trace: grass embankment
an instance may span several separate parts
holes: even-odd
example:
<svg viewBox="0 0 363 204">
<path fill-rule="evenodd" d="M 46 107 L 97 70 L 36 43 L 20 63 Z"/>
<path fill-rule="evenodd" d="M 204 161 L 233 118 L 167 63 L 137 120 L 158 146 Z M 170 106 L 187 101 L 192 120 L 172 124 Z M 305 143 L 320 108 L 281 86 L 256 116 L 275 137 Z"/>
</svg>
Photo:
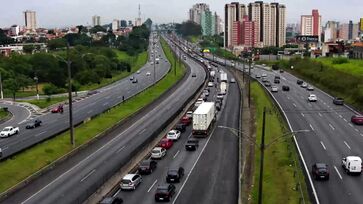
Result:
<svg viewBox="0 0 363 204">
<path fill-rule="evenodd" d="M 295 75 L 327 92 L 334 96 L 344 97 L 345 101 L 360 110 L 363 110 L 363 70 L 360 64 L 363 64 L 363 60 L 350 60 L 343 58 L 325 58 L 314 60 L 316 59 L 305 59 L 298 58 L 287 61 L 279 61 L 275 62 L 281 67 L 289 71 Z M 293 66 L 293 71 L 289 68 Z"/>
<path fill-rule="evenodd" d="M 0 108 L 0 120 L 7 118 L 10 114 L 7 110 L 6 112 L 3 108 Z"/>
<path fill-rule="evenodd" d="M 291 137 L 287 137 L 268 147 L 265 151 L 263 183 L 263 203 L 270 203 L 299 204 L 302 197 L 300 189 L 302 189 L 304 198 L 306 203 L 309 203 L 307 189 L 302 170 L 298 163 L 298 155 L 292 140 Z M 256 143 L 260 144 L 261 140 L 262 128 L 263 108 L 265 107 L 271 110 L 276 110 L 268 95 L 257 82 L 253 82 L 251 86 L 251 91 L 256 111 L 257 133 Z M 266 114 L 265 144 L 268 144 L 275 139 L 282 135 L 287 131 L 286 125 L 277 111 L 272 111 L 272 113 Z M 258 202 L 258 192 L 260 152 L 256 147 L 255 154 L 254 184 L 252 191 L 253 204 Z M 302 186 L 298 187 L 299 181 Z"/>
<path fill-rule="evenodd" d="M 49 164 L 72 150 L 72 147 L 69 142 L 69 132 L 65 132 L 57 137 L 50 139 L 14 156 L 7 160 L 0 163 L 0 192 L 2 192 L 18 183 L 35 172 Z M 143 92 L 128 100 L 118 106 L 86 123 L 75 128 L 76 147 L 89 141 L 97 135 L 121 121 L 156 99 L 163 93 L 175 84 L 179 80 L 181 79 L 185 72 L 184 65 L 181 66 L 177 66 L 177 76 L 172 72 L 170 72 L 161 80 L 155 85 L 149 88 Z M 172 57 L 172 55 L 167 47 L 166 52 L 169 60 L 172 61 L 169 57 Z"/>
<path fill-rule="evenodd" d="M 54 104 L 68 100 L 68 97 L 63 96 L 61 97 L 53 97 L 50 99 L 44 99 L 44 98 L 37 100 L 38 99 L 30 100 L 24 100 L 22 101 L 18 100 L 18 102 L 24 102 L 32 104 L 37 106 L 42 109 L 50 106 Z"/>
</svg>

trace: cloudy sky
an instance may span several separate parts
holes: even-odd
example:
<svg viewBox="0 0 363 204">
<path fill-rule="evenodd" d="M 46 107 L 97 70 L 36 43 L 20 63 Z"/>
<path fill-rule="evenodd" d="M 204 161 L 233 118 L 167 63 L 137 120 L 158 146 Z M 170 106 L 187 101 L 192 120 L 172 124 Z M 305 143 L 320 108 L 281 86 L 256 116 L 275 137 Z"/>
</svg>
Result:
<svg viewBox="0 0 363 204">
<path fill-rule="evenodd" d="M 209 4 L 212 10 L 217 12 L 219 15 L 223 15 L 223 10 L 224 4 L 232 1 L 216 0 L 195 1 L 191 0 L 92 0 L 2 0 L 2 5 L 0 8 L 0 27 L 8 27 L 13 24 L 24 25 L 23 15 L 23 11 L 29 9 L 37 12 L 37 19 L 39 27 L 59 27 L 77 25 L 81 24 L 88 25 L 92 24 L 91 17 L 96 14 L 100 15 L 102 24 L 111 22 L 114 19 L 122 19 L 133 20 L 138 15 L 138 4 L 141 3 L 142 17 L 144 19 L 150 17 L 154 22 L 161 23 L 174 21 L 179 22 L 187 19 L 187 14 L 188 10 L 193 4 L 201 2 Z M 319 9 L 324 21 L 330 20 L 347 21 L 352 18 L 356 23 L 360 17 L 363 17 L 363 0 L 277 0 L 277 2 L 285 4 L 287 8 L 287 23 L 298 22 L 301 14 L 310 14 L 312 9 Z M 246 4 L 252 1 L 238 1 Z"/>
</svg>

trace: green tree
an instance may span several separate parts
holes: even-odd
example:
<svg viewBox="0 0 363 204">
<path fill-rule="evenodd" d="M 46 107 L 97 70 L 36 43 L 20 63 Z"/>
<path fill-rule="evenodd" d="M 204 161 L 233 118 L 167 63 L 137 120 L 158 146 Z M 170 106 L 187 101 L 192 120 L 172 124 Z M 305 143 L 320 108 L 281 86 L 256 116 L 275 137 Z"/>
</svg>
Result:
<svg viewBox="0 0 363 204">
<path fill-rule="evenodd" d="M 44 85 L 43 90 L 44 93 L 48 96 L 49 100 L 51 99 L 51 95 L 56 94 L 58 91 L 58 87 L 51 83 L 49 84 Z"/>
<path fill-rule="evenodd" d="M 35 46 L 33 45 L 24 45 L 23 48 L 24 53 L 31 54 L 32 54 L 35 49 Z"/>
<path fill-rule="evenodd" d="M 176 24 L 176 32 L 179 34 L 183 35 L 185 37 L 195 35 L 193 36 L 198 36 L 202 34 L 202 30 L 201 26 L 192 21 L 187 21 L 180 24 Z"/>
<path fill-rule="evenodd" d="M 49 50 L 55 50 L 61 48 L 65 48 L 67 44 L 66 40 L 63 38 L 58 38 L 56 39 L 51 40 L 48 42 L 48 46 Z"/>
</svg>

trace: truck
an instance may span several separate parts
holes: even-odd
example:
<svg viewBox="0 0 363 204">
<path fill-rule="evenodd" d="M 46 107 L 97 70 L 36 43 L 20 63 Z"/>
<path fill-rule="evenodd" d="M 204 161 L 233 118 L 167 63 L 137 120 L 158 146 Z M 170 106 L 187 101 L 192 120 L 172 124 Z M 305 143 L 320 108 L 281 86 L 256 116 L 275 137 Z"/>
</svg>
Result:
<svg viewBox="0 0 363 204">
<path fill-rule="evenodd" d="M 155 60 L 157 65 L 158 63 L 159 65 L 159 60 L 161 59 L 157 58 Z"/>
<path fill-rule="evenodd" d="M 0 136 L 1 138 L 5 137 L 9 137 L 11 136 L 19 133 L 19 127 L 15 127 L 9 126 L 7 127 L 6 127 L 0 132 Z"/>
<path fill-rule="evenodd" d="M 227 74 L 228 73 L 222 72 L 220 74 L 220 81 L 223 82 L 227 82 L 228 81 Z"/>
<path fill-rule="evenodd" d="M 214 71 L 210 71 L 210 77 L 213 78 L 215 77 L 215 71 L 213 70 Z"/>
<path fill-rule="evenodd" d="M 205 102 L 201 104 L 200 104 L 197 109 L 193 112 L 193 122 L 192 133 L 194 137 L 199 137 L 197 136 L 203 137 L 207 137 L 209 134 L 210 128 L 211 130 L 212 123 L 215 119 L 215 103 L 213 102 Z"/>
<path fill-rule="evenodd" d="M 226 82 L 221 82 L 220 85 L 220 94 L 221 92 L 224 96 L 226 94 L 227 90 L 227 86 Z"/>
<path fill-rule="evenodd" d="M 360 175 L 362 171 L 362 161 L 360 157 L 358 156 L 348 156 L 342 159 L 342 166 L 346 173 L 349 174 L 358 174 Z"/>
</svg>

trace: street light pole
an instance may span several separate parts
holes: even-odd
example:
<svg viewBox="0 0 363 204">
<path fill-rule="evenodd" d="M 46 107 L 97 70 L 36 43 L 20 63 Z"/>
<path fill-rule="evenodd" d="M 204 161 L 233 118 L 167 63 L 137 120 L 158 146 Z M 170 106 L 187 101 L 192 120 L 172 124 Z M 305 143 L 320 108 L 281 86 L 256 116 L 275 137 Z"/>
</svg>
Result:
<svg viewBox="0 0 363 204">
<path fill-rule="evenodd" d="M 248 85 L 248 90 L 249 88 L 248 95 L 248 106 L 250 109 L 251 94 L 251 60 L 253 59 L 250 59 L 249 64 L 249 70 Z"/>
<path fill-rule="evenodd" d="M 72 97 L 72 90 L 71 73 L 71 68 L 70 53 L 70 46 L 68 40 L 67 43 L 67 62 L 68 80 L 68 89 L 69 107 L 69 116 L 70 134 L 70 141 L 72 145 L 73 149 L 75 147 L 75 143 L 74 132 L 73 122 Z"/>
<path fill-rule="evenodd" d="M 38 80 L 39 80 L 37 76 L 35 76 L 34 79 L 36 83 L 36 91 L 37 95 L 35 96 L 37 96 L 37 100 L 39 100 L 39 93 L 38 84 Z"/>
<path fill-rule="evenodd" d="M 258 204 L 262 204 L 262 200 L 263 182 L 263 171 L 264 159 L 265 141 L 265 127 L 266 111 L 266 107 L 264 107 L 263 114 L 262 132 L 261 138 L 260 153 L 260 164 L 259 181 L 259 185 L 258 200 Z"/>
<path fill-rule="evenodd" d="M 3 93 L 2 79 L 2 76 L 0 71 L 0 89 L 1 99 L 3 99 L 4 98 Z"/>
</svg>

